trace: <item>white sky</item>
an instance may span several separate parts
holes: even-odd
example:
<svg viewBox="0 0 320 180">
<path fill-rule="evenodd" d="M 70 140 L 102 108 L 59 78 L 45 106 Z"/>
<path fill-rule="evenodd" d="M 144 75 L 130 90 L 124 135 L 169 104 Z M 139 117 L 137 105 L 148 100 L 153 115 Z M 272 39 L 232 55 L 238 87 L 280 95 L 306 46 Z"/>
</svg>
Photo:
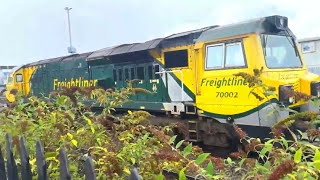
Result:
<svg viewBox="0 0 320 180">
<path fill-rule="evenodd" d="M 289 17 L 289 26 L 296 35 L 298 39 L 309 37 L 320 36 L 320 16 L 318 2 L 314 0 L 220 0 L 102 0 L 1 0 L 0 5 L 0 65 L 19 65 L 47 58 L 59 56 L 67 55 L 67 48 L 69 44 L 66 13 L 64 7 L 68 6 L 72 7 L 71 16 L 73 43 L 79 53 L 96 50 L 111 46 L 125 43 L 142 42 L 155 38 L 162 37 L 178 32 L 195 29 L 216 24 L 221 25 L 264 16 L 275 15 L 275 14 Z"/>
</svg>

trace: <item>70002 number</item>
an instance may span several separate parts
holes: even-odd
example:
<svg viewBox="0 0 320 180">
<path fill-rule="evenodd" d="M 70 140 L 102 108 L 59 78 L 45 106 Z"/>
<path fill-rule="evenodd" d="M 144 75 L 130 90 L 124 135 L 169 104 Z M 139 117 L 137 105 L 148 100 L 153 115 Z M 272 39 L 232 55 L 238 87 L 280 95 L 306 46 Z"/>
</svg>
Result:
<svg viewBox="0 0 320 180">
<path fill-rule="evenodd" d="M 238 98 L 238 92 L 216 92 L 216 97 L 217 97 L 224 98 L 222 97 L 227 98 Z"/>
</svg>

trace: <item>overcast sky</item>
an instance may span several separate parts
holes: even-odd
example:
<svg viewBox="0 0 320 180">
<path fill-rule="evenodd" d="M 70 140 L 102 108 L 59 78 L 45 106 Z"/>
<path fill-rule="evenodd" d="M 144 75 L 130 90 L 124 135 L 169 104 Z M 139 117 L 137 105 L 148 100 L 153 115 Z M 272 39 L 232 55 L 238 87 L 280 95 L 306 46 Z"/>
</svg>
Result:
<svg viewBox="0 0 320 180">
<path fill-rule="evenodd" d="M 0 65 L 19 65 L 47 58 L 59 56 L 67 55 L 67 48 L 69 44 L 68 34 L 67 17 L 64 8 L 67 6 L 72 7 L 71 16 L 73 43 L 79 53 L 101 49 L 105 47 L 126 43 L 141 42 L 183 31 L 195 29 L 216 24 L 221 25 L 248 19 L 277 14 L 289 17 L 289 26 L 297 36 L 298 39 L 309 37 L 320 36 L 320 15 L 317 0 L 311 0 L 217 0 L 102 0 L 1 0 L 0 5 Z"/>
</svg>

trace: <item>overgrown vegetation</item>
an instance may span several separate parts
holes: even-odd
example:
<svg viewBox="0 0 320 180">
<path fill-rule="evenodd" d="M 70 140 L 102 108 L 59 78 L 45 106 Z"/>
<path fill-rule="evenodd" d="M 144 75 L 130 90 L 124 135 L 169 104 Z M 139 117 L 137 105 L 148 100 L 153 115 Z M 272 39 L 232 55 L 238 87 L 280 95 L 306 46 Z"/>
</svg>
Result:
<svg viewBox="0 0 320 180">
<path fill-rule="evenodd" d="M 315 129 L 307 131 L 309 142 L 301 141 L 296 137 L 297 131 L 293 131 L 292 126 L 298 122 L 306 122 L 309 128 L 318 120 L 318 113 L 313 112 L 301 113 L 296 113 L 274 125 L 273 130 L 274 138 L 262 142 L 258 139 L 248 137 L 239 127 L 237 131 L 245 145 L 243 150 L 232 154 L 229 158 L 224 159 L 212 156 L 208 153 L 204 153 L 201 148 L 183 140 L 179 141 L 172 134 L 170 127 L 158 127 L 150 124 L 148 118 L 152 115 L 143 111 L 129 111 L 121 115 L 114 116 L 114 108 L 128 101 L 129 97 L 136 93 L 149 93 L 145 90 L 132 88 L 129 81 L 129 87 L 118 90 L 88 89 L 74 87 L 51 93 L 49 98 L 29 97 L 26 103 L 17 93 L 17 102 L 0 113 L 0 134 L 3 138 L 6 132 L 13 136 L 13 144 L 16 148 L 15 155 L 18 156 L 19 137 L 25 135 L 31 158 L 31 164 L 35 175 L 35 142 L 41 139 L 49 166 L 49 174 L 52 179 L 58 179 L 58 172 L 59 162 L 57 158 L 59 149 L 64 147 L 68 154 L 69 166 L 73 179 L 83 179 L 83 169 L 80 163 L 89 155 L 93 157 L 98 179 L 126 179 L 134 166 L 138 167 L 138 171 L 143 179 L 165 179 L 162 173 L 163 169 L 176 172 L 181 180 L 186 179 L 186 175 L 204 179 L 268 179 L 272 180 L 283 179 L 320 179 L 320 151 L 318 147 L 310 143 L 318 140 L 320 131 Z M 267 98 L 275 88 L 265 86 L 259 78 L 262 70 L 256 70 L 254 75 L 238 74 L 248 81 L 254 95 L 259 99 Z M 103 108 L 100 113 L 91 112 L 90 103 L 100 104 Z M 283 135 L 287 132 L 294 138 L 287 140 Z M 5 139 L 1 138 L 0 143 L 4 144 Z M 254 91 L 263 89 L 259 93 Z"/>
<path fill-rule="evenodd" d="M 174 139 L 167 135 L 171 133 L 170 127 L 157 127 L 149 124 L 148 117 L 152 116 L 148 112 L 140 111 L 128 112 L 119 116 L 114 116 L 114 107 L 119 106 L 128 101 L 129 96 L 136 93 L 148 93 L 144 90 L 130 87 L 119 90 L 87 89 L 74 87 L 57 92 L 52 92 L 48 98 L 29 97 L 26 103 L 17 92 L 17 101 L 8 108 L 3 110 L 0 114 L 0 135 L 4 136 L 7 133 L 11 134 L 15 148 L 15 156 L 18 156 L 19 136 L 25 136 L 26 138 L 34 174 L 36 173 L 35 164 L 35 142 L 40 139 L 43 143 L 46 159 L 49 164 L 49 176 L 54 179 L 59 177 L 58 170 L 59 165 L 58 156 L 59 149 L 63 147 L 67 150 L 70 170 L 73 179 L 83 179 L 82 161 L 89 155 L 93 158 L 98 179 L 127 179 L 133 166 L 137 166 L 140 174 L 145 179 L 162 179 L 162 170 L 166 169 L 183 172 L 181 169 L 191 166 L 200 167 L 200 165 L 204 166 L 205 160 L 209 155 L 208 153 L 203 153 L 200 149 L 182 141 L 174 149 L 172 145 Z M 103 108 L 101 112 L 97 113 L 92 112 L 90 107 L 82 102 L 93 102 L 102 106 Z M 181 146 L 187 147 L 182 153 L 177 149 Z M 4 145 L 5 139 L 1 138 L 0 143 Z M 208 167 L 211 172 L 213 168 L 212 163 Z M 195 171 L 195 174 L 202 173 Z M 192 150 L 196 148 L 197 152 Z"/>
</svg>

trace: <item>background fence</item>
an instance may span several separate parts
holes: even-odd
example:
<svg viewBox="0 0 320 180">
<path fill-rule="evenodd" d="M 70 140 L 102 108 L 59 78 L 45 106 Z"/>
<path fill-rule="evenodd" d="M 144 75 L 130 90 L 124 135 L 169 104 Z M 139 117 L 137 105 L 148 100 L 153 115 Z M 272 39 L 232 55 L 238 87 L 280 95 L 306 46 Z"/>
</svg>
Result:
<svg viewBox="0 0 320 180">
<path fill-rule="evenodd" d="M 26 145 L 25 137 L 21 137 L 19 146 L 20 154 L 20 163 L 18 167 L 14 158 L 12 148 L 12 143 L 11 145 L 12 139 L 8 133 L 6 136 L 6 159 L 1 150 L 1 144 L 0 147 L 0 180 L 17 180 L 21 178 L 23 180 L 32 180 L 32 176 L 31 168 L 29 160 L 30 160 Z M 48 180 L 49 178 L 47 170 L 47 164 L 45 158 L 43 149 L 40 140 L 36 144 L 36 155 L 37 177 L 38 180 Z M 59 160 L 60 164 L 59 169 L 59 175 L 61 180 L 70 180 L 71 176 L 69 171 L 67 157 L 65 150 L 62 148 L 59 152 Z M 92 159 L 91 157 L 87 157 L 83 165 L 84 171 L 85 180 L 96 180 L 96 176 L 93 165 Z M 20 173 L 20 178 L 18 177 Z"/>
<path fill-rule="evenodd" d="M 12 139 L 10 135 L 6 133 L 6 152 L 5 156 L 2 152 L 2 147 L 0 144 L 0 180 L 20 180 L 18 179 L 27 180 L 32 180 L 34 175 L 31 170 L 30 159 L 26 144 L 26 141 L 24 137 L 20 138 L 19 146 L 20 160 L 18 166 L 17 165 L 16 160 L 13 155 L 12 144 Z M 48 174 L 47 167 L 47 163 L 45 159 L 44 151 L 40 141 L 36 141 L 36 166 L 37 170 L 36 175 L 38 180 L 49 180 L 50 178 Z M 58 159 L 60 163 L 59 170 L 59 174 L 60 180 L 71 180 L 71 176 L 69 170 L 67 158 L 67 154 L 62 147 L 59 152 Z M 92 159 L 89 155 L 84 162 L 83 165 L 85 180 L 95 180 L 97 179 Z M 179 178 L 178 174 L 170 171 L 163 170 L 163 175 L 168 179 L 177 179 Z M 131 173 L 128 180 L 140 180 L 140 176 L 136 167 L 131 170 Z M 187 176 L 186 178 L 189 180 L 194 180 L 194 177 Z M 201 177 L 197 179 L 202 179 Z"/>
</svg>

